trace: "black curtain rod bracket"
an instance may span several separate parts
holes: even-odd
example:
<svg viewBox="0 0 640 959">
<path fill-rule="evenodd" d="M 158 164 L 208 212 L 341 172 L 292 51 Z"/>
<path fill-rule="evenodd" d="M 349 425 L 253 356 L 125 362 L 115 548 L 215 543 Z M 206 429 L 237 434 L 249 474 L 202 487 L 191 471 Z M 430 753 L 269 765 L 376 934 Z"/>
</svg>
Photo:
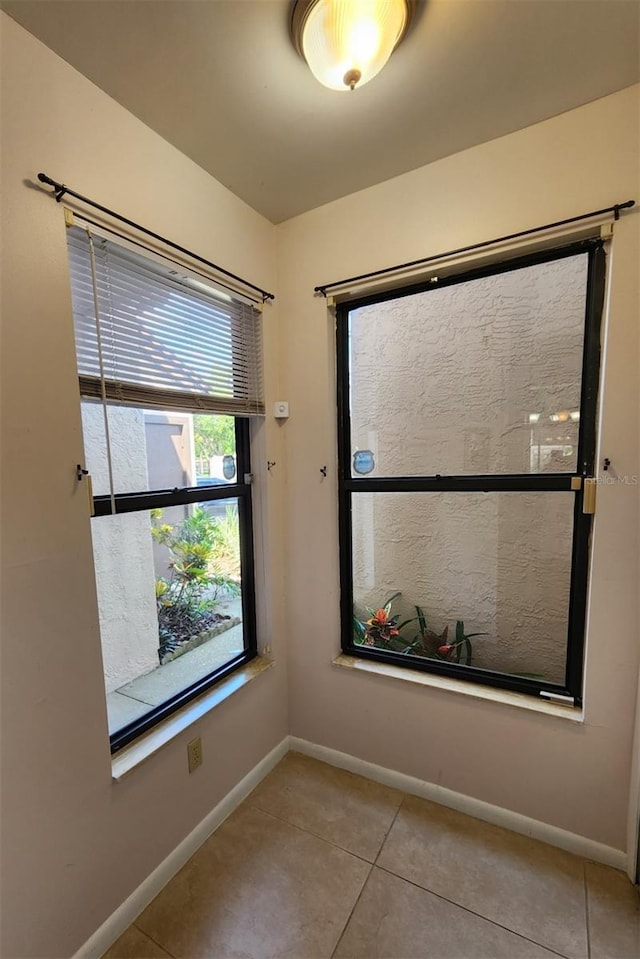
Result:
<svg viewBox="0 0 640 959">
<path fill-rule="evenodd" d="M 314 293 L 320 294 L 326 298 L 328 290 L 365 280 L 376 278 L 400 271 L 422 266 L 465 253 L 479 250 L 488 247 L 563 226 L 611 213 L 614 213 L 614 220 L 619 220 L 621 211 L 629 209 L 635 206 L 636 200 L 629 200 L 609 207 L 583 214 L 482 242 L 462 247 L 439 254 L 410 261 L 404 263 L 314 287 Z"/>
<path fill-rule="evenodd" d="M 41 172 L 36 176 L 40 182 L 53 188 L 55 200 L 59 203 L 66 194 L 85 204 L 90 206 L 138 231 L 203 264 L 216 272 L 233 280 L 245 287 L 259 293 L 263 302 L 275 299 L 275 295 L 266 291 L 235 274 L 177 244 L 163 236 L 154 232 L 102 205 L 76 192 L 64 184 L 54 180 L 46 174 Z"/>
</svg>

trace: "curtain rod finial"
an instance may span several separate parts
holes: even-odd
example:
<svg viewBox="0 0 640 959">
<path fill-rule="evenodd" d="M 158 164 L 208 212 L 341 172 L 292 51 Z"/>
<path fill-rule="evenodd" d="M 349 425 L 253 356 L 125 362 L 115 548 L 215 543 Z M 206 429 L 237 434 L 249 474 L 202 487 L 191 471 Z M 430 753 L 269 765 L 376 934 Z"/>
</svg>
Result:
<svg viewBox="0 0 640 959">
<path fill-rule="evenodd" d="M 223 276 L 228 277 L 268 299 L 275 299 L 273 295 L 218 265 L 157 233 L 148 229 L 101 204 L 79 193 L 41 172 L 37 174 L 38 180 L 53 187 L 55 200 L 59 203 L 67 193 L 73 198 L 98 210 L 102 213 L 114 218 L 124 223 L 129 227 L 141 232 L 177 251 L 199 262 L 204 264 Z"/>
<path fill-rule="evenodd" d="M 67 189 L 64 184 L 61 184 L 55 181 L 44 173 L 39 173 L 37 177 L 39 181 L 53 187 L 54 189 L 54 195 L 57 202 L 61 202 L 60 201 L 67 191 Z"/>
</svg>

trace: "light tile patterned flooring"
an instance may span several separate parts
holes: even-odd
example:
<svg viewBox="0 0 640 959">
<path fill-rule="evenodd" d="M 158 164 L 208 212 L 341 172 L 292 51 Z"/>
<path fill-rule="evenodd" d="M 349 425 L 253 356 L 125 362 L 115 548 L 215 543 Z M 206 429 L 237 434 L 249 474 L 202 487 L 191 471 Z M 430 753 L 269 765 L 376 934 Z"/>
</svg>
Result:
<svg viewBox="0 0 640 959">
<path fill-rule="evenodd" d="M 640 955 L 640 913 L 638 893 L 622 873 L 297 754 L 290 752 L 179 872 L 105 956 L 111 959 L 238 959 L 349 957 L 364 959 L 551 959 L 557 955 L 574 959 L 638 959 Z"/>
</svg>

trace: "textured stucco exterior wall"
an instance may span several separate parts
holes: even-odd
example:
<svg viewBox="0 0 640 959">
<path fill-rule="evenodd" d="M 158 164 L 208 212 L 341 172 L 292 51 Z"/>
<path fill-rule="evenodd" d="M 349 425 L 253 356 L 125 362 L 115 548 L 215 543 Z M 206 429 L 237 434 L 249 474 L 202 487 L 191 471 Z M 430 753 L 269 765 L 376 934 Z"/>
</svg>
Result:
<svg viewBox="0 0 640 959">
<path fill-rule="evenodd" d="M 578 422 L 553 423 L 549 416 L 579 409 L 587 266 L 587 256 L 581 255 L 364 307 L 351 313 L 352 448 L 372 448 L 377 465 L 371 475 L 520 473 L 576 469 Z M 377 607 L 398 590 L 403 593 L 393 606 L 402 620 L 415 615 L 415 603 L 425 608 L 429 625 L 439 633 L 448 625 L 451 635 L 457 619 L 463 619 L 466 632 L 488 633 L 474 640 L 474 665 L 511 672 L 535 672 L 556 683 L 564 680 L 570 580 L 573 493 L 504 494 L 450 494 L 358 494 L 353 497 L 354 600 L 360 605 Z"/>
<path fill-rule="evenodd" d="M 155 598 L 155 578 L 153 549 L 147 510 L 139 513 L 93 518 L 91 526 L 105 683 L 107 694 L 158 666 L 158 631 Z M 123 407 L 109 407 L 109 438 L 113 454 L 114 485 L 117 492 L 148 489 L 144 414 L 140 410 Z M 83 435 L 86 461 L 91 472 L 96 495 L 109 491 L 104 421 L 102 406 L 96 403 L 82 403 Z"/>
<path fill-rule="evenodd" d="M 570 446 L 578 431 L 571 420 L 554 433 L 548 414 L 579 409 L 587 264 L 586 253 L 575 257 L 538 265 L 361 308 L 351 313 L 352 447 L 365 449 L 372 440 L 377 446 L 375 475 L 518 473 L 531 471 L 531 449 L 535 444 L 529 414 L 547 415 L 547 432 L 540 438 L 569 437 Z M 575 466 L 575 456 L 563 468 L 571 471 Z M 547 469 L 559 469 L 552 462 Z"/>
<path fill-rule="evenodd" d="M 424 609 L 429 627 L 440 633 L 448 625 L 451 640 L 457 619 L 464 620 L 466 633 L 487 633 L 473 640 L 474 666 L 510 672 L 541 672 L 549 681 L 562 682 L 564 677 L 571 555 L 572 496 L 560 493 L 528 494 L 415 494 L 360 494 L 353 496 L 354 549 L 354 598 L 358 607 L 378 607 L 395 592 L 403 593 L 392 605 L 402 621 L 416 616 L 415 603 Z M 411 638 L 419 631 L 416 623 L 405 627 L 402 634 Z"/>
</svg>

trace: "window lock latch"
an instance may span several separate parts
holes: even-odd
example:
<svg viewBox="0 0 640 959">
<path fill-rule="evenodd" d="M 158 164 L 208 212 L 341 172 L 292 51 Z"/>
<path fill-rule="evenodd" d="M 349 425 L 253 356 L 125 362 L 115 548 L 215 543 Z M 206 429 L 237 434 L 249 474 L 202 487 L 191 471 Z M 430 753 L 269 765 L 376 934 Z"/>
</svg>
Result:
<svg viewBox="0 0 640 959">
<path fill-rule="evenodd" d="M 86 477 L 86 490 L 88 502 L 89 516 L 95 516 L 95 508 L 93 496 L 93 492 L 92 479 L 87 469 L 83 468 L 81 464 L 77 464 L 76 469 L 76 477 L 78 482 L 81 482 Z"/>
<path fill-rule="evenodd" d="M 595 515 L 596 507 L 596 497 L 597 481 L 595 477 L 585 477 L 583 489 L 583 514 Z"/>
<path fill-rule="evenodd" d="M 575 696 L 560 694 L 545 690 L 540 690 L 540 697 L 553 703 L 570 707 L 575 707 L 576 703 Z"/>
</svg>

